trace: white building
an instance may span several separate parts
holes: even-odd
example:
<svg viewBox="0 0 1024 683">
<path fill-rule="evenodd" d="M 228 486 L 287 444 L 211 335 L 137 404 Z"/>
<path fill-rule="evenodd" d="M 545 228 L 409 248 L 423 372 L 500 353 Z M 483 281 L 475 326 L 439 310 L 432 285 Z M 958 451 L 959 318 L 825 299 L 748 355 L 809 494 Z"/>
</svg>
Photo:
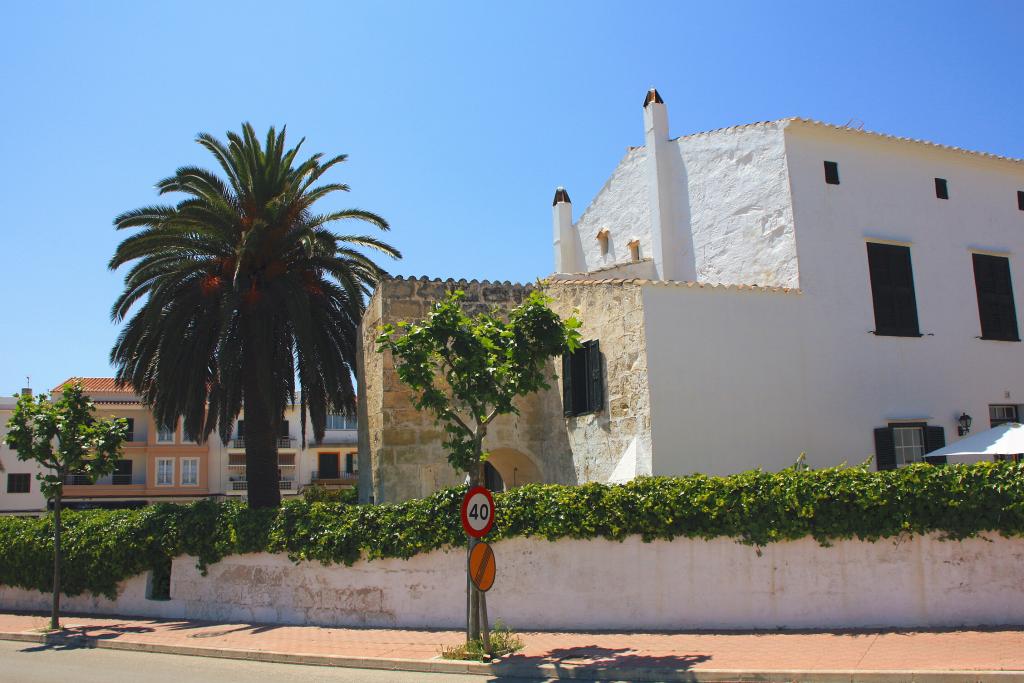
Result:
<svg viewBox="0 0 1024 683">
<path fill-rule="evenodd" d="M 497 420 L 485 445 L 494 452 L 493 466 L 505 481 L 620 481 L 639 475 L 727 474 L 757 467 L 775 470 L 792 464 L 803 452 L 814 468 L 869 460 L 882 469 L 924 459 L 926 453 L 958 437 L 960 415 L 972 416 L 975 430 L 1018 417 L 1024 398 L 1024 359 L 1014 304 L 1024 248 L 1024 161 L 794 118 L 670 138 L 666 105 L 653 89 L 643 104 L 644 146 L 630 148 L 599 193 L 574 222 L 568 191 L 558 188 L 553 203 L 555 273 L 544 284 L 560 314 L 578 313 L 588 349 L 564 360 L 559 387 L 521 402 L 522 414 Z M 362 389 L 368 423 L 361 441 L 365 493 L 386 501 L 427 493 L 434 487 L 455 482 L 432 424 L 412 414 L 389 359 L 376 360 L 372 340 L 377 324 L 415 316 L 447 289 L 464 288 L 486 303 L 502 287 L 510 304 L 522 298 L 521 288 L 504 283 L 398 280 L 381 285 L 364 321 Z"/>
<path fill-rule="evenodd" d="M 4 441 L 8 431 L 7 425 L 18 399 L 11 397 L 0 397 L 0 513 L 31 513 L 42 509 L 44 505 L 36 476 L 43 470 L 32 461 L 20 461 L 16 453 L 8 447 Z"/>
<path fill-rule="evenodd" d="M 554 207 L 556 279 L 591 283 L 612 278 L 640 278 L 650 399 L 652 470 L 655 474 L 724 473 L 756 466 L 775 468 L 789 464 L 803 451 L 816 467 L 874 457 L 882 467 L 918 459 L 958 431 L 958 416 L 973 415 L 976 427 L 1018 417 L 1017 400 L 1024 402 L 1024 364 L 1014 303 L 1024 237 L 1024 161 L 794 118 L 670 138 L 666 105 L 653 89 L 643 103 L 645 146 L 630 149 L 600 192 L 573 225 L 567 192 L 557 193 Z"/>
</svg>

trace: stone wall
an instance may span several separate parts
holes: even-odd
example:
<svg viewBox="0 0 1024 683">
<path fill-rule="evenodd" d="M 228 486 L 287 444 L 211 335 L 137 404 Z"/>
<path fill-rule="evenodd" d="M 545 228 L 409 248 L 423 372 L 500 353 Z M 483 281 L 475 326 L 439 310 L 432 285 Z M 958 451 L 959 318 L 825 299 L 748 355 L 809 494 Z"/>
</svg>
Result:
<svg viewBox="0 0 1024 683">
<path fill-rule="evenodd" d="M 583 340 L 597 339 L 600 343 L 604 384 L 604 406 L 596 413 L 566 418 L 555 412 L 551 420 L 561 422 L 569 439 L 577 481 L 608 481 L 620 463 L 629 471 L 628 479 L 637 474 L 651 474 L 651 445 L 650 398 L 648 382 L 642 287 L 633 280 L 607 279 L 596 281 L 574 280 L 548 280 L 544 289 L 554 300 L 552 307 L 563 318 L 576 314 L 582 322 L 580 330 Z"/>
<path fill-rule="evenodd" d="M 361 329 L 360 378 L 360 408 L 365 418 L 360 425 L 360 455 L 361 495 L 377 502 L 392 502 L 427 495 L 441 487 L 457 485 L 462 481 L 447 461 L 447 454 L 442 444 L 444 433 L 428 413 L 416 411 L 411 402 L 411 393 L 398 379 L 389 353 L 377 354 L 374 341 L 382 324 L 421 319 L 427 315 L 432 304 L 456 288 L 465 292 L 464 307 L 471 315 L 494 307 L 509 308 L 519 304 L 532 287 L 508 282 L 435 280 L 398 277 L 382 282 L 372 298 Z M 557 483 L 575 483 L 575 472 L 561 420 L 560 396 L 554 388 L 519 400 L 520 414 L 499 417 L 490 425 L 484 448 L 500 451 L 494 464 L 509 483 L 518 475 L 536 471 L 538 480 Z"/>
<path fill-rule="evenodd" d="M 536 538 L 514 538 L 493 544 L 499 573 L 488 598 L 489 615 L 517 629 L 732 629 L 995 626 L 1024 624 L 1024 539 L 997 537 L 942 542 L 935 536 L 910 536 L 873 542 L 844 539 L 825 549 L 809 538 L 755 548 L 724 539 L 681 539 L 644 543 L 636 535 L 621 541 L 563 539 L 555 543 Z M 405 627 L 462 627 L 465 617 L 464 549 L 444 549 L 406 559 L 360 561 L 350 567 L 290 562 L 285 556 L 262 554 L 231 556 L 211 566 L 205 577 L 195 567 L 195 557 L 174 559 L 169 602 L 144 599 L 145 576 L 125 581 L 118 601 L 81 596 L 64 601 L 67 611 L 238 622 Z M 40 592 L 0 587 L 0 609 L 47 609 L 50 596 Z"/>
</svg>

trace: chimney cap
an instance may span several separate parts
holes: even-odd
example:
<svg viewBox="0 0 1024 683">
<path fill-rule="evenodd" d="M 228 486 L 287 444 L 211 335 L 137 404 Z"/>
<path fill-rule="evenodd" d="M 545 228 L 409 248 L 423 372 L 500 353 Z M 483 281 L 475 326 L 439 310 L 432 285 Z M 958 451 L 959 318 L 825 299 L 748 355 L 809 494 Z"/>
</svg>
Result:
<svg viewBox="0 0 1024 683">
<path fill-rule="evenodd" d="M 645 108 L 651 103 L 664 103 L 662 98 L 656 89 L 652 87 L 648 91 L 644 101 L 643 107 Z"/>
<path fill-rule="evenodd" d="M 572 203 L 567 192 L 564 187 L 557 187 L 552 204 L 553 207 L 559 203 Z"/>
</svg>

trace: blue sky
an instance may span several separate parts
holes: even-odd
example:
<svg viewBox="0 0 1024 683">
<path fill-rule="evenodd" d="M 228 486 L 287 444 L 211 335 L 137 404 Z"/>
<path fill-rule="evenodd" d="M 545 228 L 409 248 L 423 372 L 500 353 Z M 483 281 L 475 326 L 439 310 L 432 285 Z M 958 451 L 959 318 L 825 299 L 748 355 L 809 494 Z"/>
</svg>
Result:
<svg viewBox="0 0 1024 683">
<path fill-rule="evenodd" d="M 1004 2 L 569 2 L 464 3 L 206 2 L 12 3 L 5 8 L 0 54 L 0 204 L 6 334 L 0 336 L 0 392 L 14 392 L 31 374 L 33 387 L 46 390 L 69 375 L 109 376 L 108 352 L 118 332 L 108 316 L 124 275 L 105 268 L 120 237 L 110 226 L 115 214 L 158 201 L 152 185 L 184 164 L 214 164 L 192 140 L 201 130 L 220 135 L 248 120 L 259 129 L 287 123 L 290 136 L 307 138 L 305 150 L 351 155 L 333 178 L 353 186 L 335 205 L 367 208 L 385 216 L 394 228 L 387 238 L 406 254 L 401 262 L 384 264 L 392 273 L 528 281 L 552 271 L 550 201 L 556 185 L 568 187 L 578 217 L 629 145 L 642 144 L 641 105 L 645 90 L 655 84 L 667 101 L 672 135 L 795 115 L 836 123 L 861 122 L 869 129 L 1024 158 L 1021 129 L 1024 3 Z"/>
</svg>

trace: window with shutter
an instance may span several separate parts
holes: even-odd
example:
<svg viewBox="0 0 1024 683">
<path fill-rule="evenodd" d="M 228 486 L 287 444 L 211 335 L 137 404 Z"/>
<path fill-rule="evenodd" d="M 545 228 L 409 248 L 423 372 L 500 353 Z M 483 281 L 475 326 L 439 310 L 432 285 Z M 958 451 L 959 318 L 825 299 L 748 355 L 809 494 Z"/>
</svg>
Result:
<svg viewBox="0 0 1024 683">
<path fill-rule="evenodd" d="M 887 427 L 874 429 L 874 434 L 876 457 L 876 468 L 878 471 L 895 469 L 896 465 L 893 435 L 892 430 Z"/>
<path fill-rule="evenodd" d="M 31 484 L 31 475 L 27 473 L 13 473 L 8 474 L 7 493 L 29 493 Z"/>
<path fill-rule="evenodd" d="M 867 246 L 870 279 L 875 320 L 875 334 L 883 336 L 897 336 L 920 337 L 916 305 L 916 299 L 909 247 L 869 242 Z"/>
<path fill-rule="evenodd" d="M 283 438 L 289 436 L 289 420 L 282 420 L 281 423 L 279 436 Z"/>
<path fill-rule="evenodd" d="M 944 428 L 941 426 L 935 426 L 929 425 L 924 428 L 925 452 L 924 461 L 931 464 L 946 464 L 946 456 L 928 456 L 927 454 L 945 447 L 946 443 L 944 433 Z"/>
<path fill-rule="evenodd" d="M 600 411 L 603 405 L 603 376 L 599 343 L 596 339 L 585 343 L 583 348 L 586 352 L 587 396 L 588 412 L 595 412 Z"/>
<path fill-rule="evenodd" d="M 1011 422 L 1018 422 L 1018 410 L 1016 405 L 989 405 L 990 421 L 990 427 L 994 427 Z"/>
<path fill-rule="evenodd" d="M 563 353 L 562 362 L 563 400 L 563 411 L 565 416 L 570 416 L 575 415 L 575 406 L 573 400 L 574 395 L 573 391 L 572 354 L 568 353 Z"/>
<path fill-rule="evenodd" d="M 237 421 L 237 438 L 244 438 L 244 420 L 241 419 Z"/>
<path fill-rule="evenodd" d="M 927 456 L 928 453 L 941 449 L 946 445 L 943 427 L 921 423 L 895 423 L 883 428 L 876 428 L 874 432 L 876 453 L 876 469 L 880 471 L 921 462 L 933 464 L 946 464 L 946 456 Z"/>
<path fill-rule="evenodd" d="M 972 254 L 973 260 L 982 340 L 1020 341 L 1019 337 L 1008 258 L 976 253 Z"/>
<path fill-rule="evenodd" d="M 132 442 L 135 440 L 134 431 L 134 418 L 126 418 L 127 424 L 127 431 L 125 440 L 128 442 Z"/>
<path fill-rule="evenodd" d="M 835 185 L 839 185 L 840 182 L 837 162 L 829 161 L 825 161 L 824 164 L 825 180 L 827 184 Z"/>
<path fill-rule="evenodd" d="M 1017 195 L 1018 207 L 1019 210 L 1024 211 L 1024 191 L 1017 191 Z"/>
<path fill-rule="evenodd" d="M 947 180 L 942 178 L 935 178 L 935 189 L 937 198 L 947 200 L 949 199 L 948 186 Z"/>
<path fill-rule="evenodd" d="M 584 342 L 580 348 L 570 354 L 563 354 L 562 370 L 563 384 L 563 411 L 566 416 L 576 416 L 601 410 L 603 403 L 603 375 L 599 342 L 594 340 Z"/>
</svg>

